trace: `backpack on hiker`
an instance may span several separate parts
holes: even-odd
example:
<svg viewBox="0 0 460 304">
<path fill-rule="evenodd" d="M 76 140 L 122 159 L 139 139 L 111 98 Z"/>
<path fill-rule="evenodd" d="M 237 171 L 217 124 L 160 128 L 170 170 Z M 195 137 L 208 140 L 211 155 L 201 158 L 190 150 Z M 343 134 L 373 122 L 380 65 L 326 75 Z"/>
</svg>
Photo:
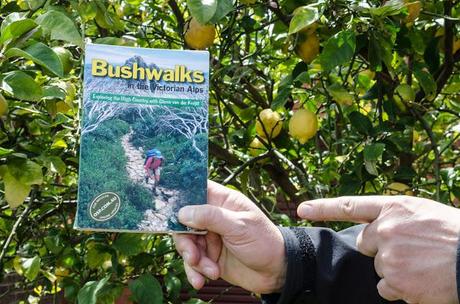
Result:
<svg viewBox="0 0 460 304">
<path fill-rule="evenodd" d="M 144 165 L 146 164 L 149 158 L 153 157 L 161 159 L 163 159 L 163 157 L 161 153 L 158 149 L 154 148 L 155 149 L 151 149 L 146 152 L 145 157 Z"/>
</svg>

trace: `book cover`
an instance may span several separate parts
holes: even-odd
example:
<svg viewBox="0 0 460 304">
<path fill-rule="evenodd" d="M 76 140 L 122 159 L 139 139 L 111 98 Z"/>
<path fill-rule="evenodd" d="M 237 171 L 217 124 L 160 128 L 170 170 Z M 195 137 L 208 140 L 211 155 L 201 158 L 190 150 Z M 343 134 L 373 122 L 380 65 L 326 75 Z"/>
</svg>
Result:
<svg viewBox="0 0 460 304">
<path fill-rule="evenodd" d="M 84 78 L 84 89 L 82 109 L 78 205 L 75 228 L 83 230 L 162 233 L 177 232 L 200 233 L 180 224 L 177 218 L 178 209 L 186 205 L 207 203 L 208 116 L 209 52 L 154 49 L 88 44 L 85 51 Z"/>
</svg>

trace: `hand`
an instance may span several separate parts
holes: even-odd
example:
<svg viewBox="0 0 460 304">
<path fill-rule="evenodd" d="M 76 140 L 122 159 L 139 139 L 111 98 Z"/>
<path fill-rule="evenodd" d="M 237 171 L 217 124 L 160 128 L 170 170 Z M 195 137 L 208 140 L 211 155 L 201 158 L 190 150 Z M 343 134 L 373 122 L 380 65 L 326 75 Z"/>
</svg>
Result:
<svg viewBox="0 0 460 304">
<path fill-rule="evenodd" d="M 284 240 L 280 232 L 277 228 L 254 203 L 241 193 L 213 182 L 208 181 L 208 205 L 187 206 L 182 208 L 178 215 L 180 222 L 193 228 L 209 230 L 206 235 L 196 235 L 174 234 L 174 238 L 178 252 L 183 256 L 185 269 L 188 279 L 194 288 L 199 289 L 205 284 L 205 277 L 213 279 L 221 278 L 233 284 L 257 293 L 271 293 L 280 290 L 284 284 L 286 267 L 285 258 Z"/>
<path fill-rule="evenodd" d="M 426 304 L 430 303 L 441 304 L 459 303 L 456 288 L 456 255 L 460 229 L 460 211 L 451 207 L 430 200 L 405 196 L 362 196 L 360 197 L 345 197 L 315 200 L 302 203 L 298 209 L 299 216 L 308 220 L 321 221 L 329 221 L 333 220 L 369 223 L 357 238 L 357 247 L 360 252 L 368 256 L 375 257 L 374 261 L 376 273 L 382 278 L 377 286 L 379 294 L 387 300 L 403 300 L 409 303 Z"/>
</svg>

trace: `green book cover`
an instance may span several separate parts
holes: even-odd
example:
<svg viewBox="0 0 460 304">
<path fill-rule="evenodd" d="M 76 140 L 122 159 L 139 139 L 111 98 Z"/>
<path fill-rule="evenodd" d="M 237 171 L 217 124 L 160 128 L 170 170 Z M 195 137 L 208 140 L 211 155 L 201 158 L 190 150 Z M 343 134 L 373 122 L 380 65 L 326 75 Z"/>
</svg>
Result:
<svg viewBox="0 0 460 304">
<path fill-rule="evenodd" d="M 154 49 L 88 44 L 85 50 L 84 79 L 84 92 L 82 108 L 78 203 L 75 228 L 85 230 L 163 233 L 174 232 L 198 232 L 180 224 L 177 218 L 178 210 L 185 205 L 206 203 L 207 197 L 208 120 L 209 52 Z"/>
</svg>

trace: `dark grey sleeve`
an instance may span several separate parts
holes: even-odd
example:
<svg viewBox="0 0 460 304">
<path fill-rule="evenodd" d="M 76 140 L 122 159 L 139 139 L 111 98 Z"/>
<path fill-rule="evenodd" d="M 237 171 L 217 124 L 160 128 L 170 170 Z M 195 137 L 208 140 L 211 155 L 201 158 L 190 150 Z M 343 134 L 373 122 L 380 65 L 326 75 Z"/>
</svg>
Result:
<svg viewBox="0 0 460 304">
<path fill-rule="evenodd" d="M 358 252 L 355 245 L 357 236 L 364 226 L 358 225 L 342 231 L 338 233 L 326 228 L 279 228 L 284 236 L 287 262 L 287 270 L 285 286 L 280 294 L 263 295 L 262 302 L 266 304 L 288 304 L 307 303 L 330 304 L 356 304 L 405 303 L 401 301 L 389 302 L 379 296 L 376 286 L 379 280 L 374 268 L 373 259 L 363 255 Z"/>
</svg>

